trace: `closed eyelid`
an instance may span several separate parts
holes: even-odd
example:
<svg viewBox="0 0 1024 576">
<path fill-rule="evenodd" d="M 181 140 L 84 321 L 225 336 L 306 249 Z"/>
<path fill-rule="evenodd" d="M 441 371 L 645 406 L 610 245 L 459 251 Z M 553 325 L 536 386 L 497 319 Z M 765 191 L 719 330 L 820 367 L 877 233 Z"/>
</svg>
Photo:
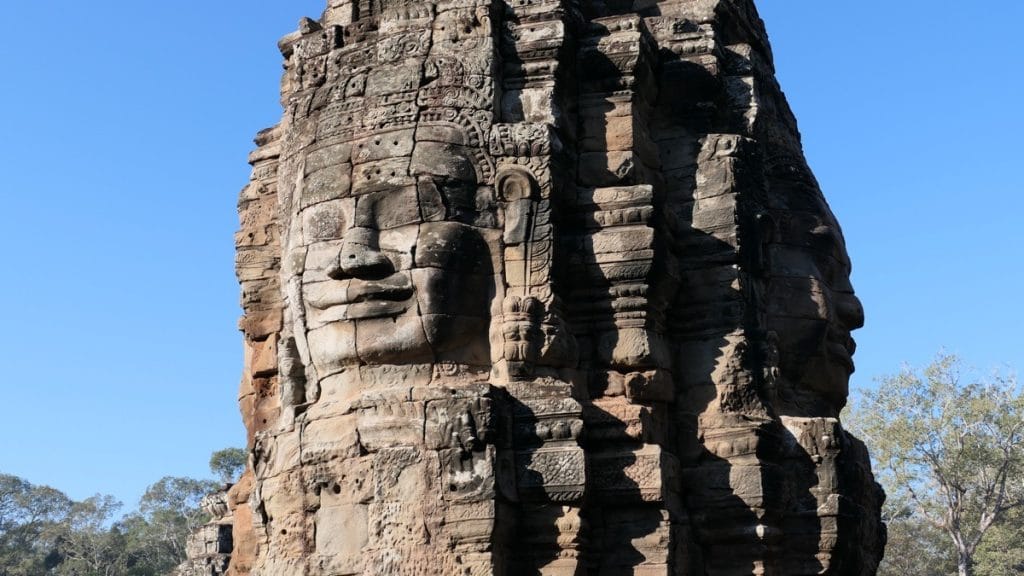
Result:
<svg viewBox="0 0 1024 576">
<path fill-rule="evenodd" d="M 423 219 L 421 212 L 419 197 L 416 186 L 405 186 L 388 190 L 376 192 L 362 196 L 357 199 L 356 209 L 355 226 L 370 228 L 380 230 L 386 230 L 410 224 L 421 223 Z"/>
<path fill-rule="evenodd" d="M 425 177 L 420 177 L 417 184 L 417 200 L 422 220 L 426 222 L 444 220 L 447 215 L 447 204 L 444 196 L 432 177 L 427 176 Z"/>
</svg>

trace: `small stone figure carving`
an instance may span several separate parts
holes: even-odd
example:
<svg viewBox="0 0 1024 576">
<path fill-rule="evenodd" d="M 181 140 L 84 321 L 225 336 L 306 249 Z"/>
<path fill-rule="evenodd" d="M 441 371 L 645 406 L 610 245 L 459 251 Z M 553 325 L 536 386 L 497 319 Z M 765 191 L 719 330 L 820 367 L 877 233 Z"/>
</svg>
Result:
<svg viewBox="0 0 1024 576">
<path fill-rule="evenodd" d="M 770 48 L 752 0 L 651 1 L 332 0 L 319 20 L 307 19 L 279 44 L 285 59 L 282 122 L 258 135 L 251 182 L 240 195 L 237 272 L 241 284 L 246 355 L 240 402 L 249 435 L 252 466 L 224 500 L 234 532 L 229 575 L 407 576 L 874 574 L 885 541 L 879 510 L 883 495 L 871 476 L 866 450 L 839 423 L 855 348 L 849 333 L 864 322 L 841 232 L 803 158 L 795 121 L 774 78 Z"/>
</svg>

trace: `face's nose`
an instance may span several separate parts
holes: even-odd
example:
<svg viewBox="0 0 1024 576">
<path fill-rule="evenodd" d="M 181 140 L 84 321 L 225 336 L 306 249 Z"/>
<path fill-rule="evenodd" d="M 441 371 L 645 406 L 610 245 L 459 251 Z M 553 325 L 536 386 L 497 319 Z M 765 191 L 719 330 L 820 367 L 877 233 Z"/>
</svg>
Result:
<svg viewBox="0 0 1024 576">
<path fill-rule="evenodd" d="M 369 280 L 382 278 L 394 273 L 394 268 L 390 260 L 380 251 L 378 243 L 378 232 L 373 229 L 362 227 L 355 227 L 346 231 L 344 241 L 340 253 L 337 267 L 327 273 L 332 279 L 339 279 L 356 278 Z"/>
<path fill-rule="evenodd" d="M 835 302 L 837 319 L 847 330 L 852 331 L 863 327 L 865 320 L 863 308 L 861 301 L 853 293 L 841 293 L 836 296 Z"/>
</svg>

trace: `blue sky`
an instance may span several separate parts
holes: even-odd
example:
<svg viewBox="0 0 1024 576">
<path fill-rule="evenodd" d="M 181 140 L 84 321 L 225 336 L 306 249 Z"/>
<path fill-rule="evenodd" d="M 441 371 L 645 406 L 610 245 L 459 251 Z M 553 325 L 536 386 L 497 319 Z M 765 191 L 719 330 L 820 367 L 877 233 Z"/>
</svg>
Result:
<svg viewBox="0 0 1024 576">
<path fill-rule="evenodd" d="M 245 159 L 255 132 L 277 121 L 280 60 L 275 44 L 304 15 L 318 15 L 323 0 L 133 2 L 54 0 L 10 3 L 0 24 L 0 57 L 5 63 L 0 164 L 7 178 L 0 186 L 7 220 L 0 241 L 8 250 L 0 290 L 8 311 L 0 339 L 4 417 L 0 419 L 0 471 L 57 487 L 77 498 L 108 492 L 132 505 L 148 484 L 165 475 L 204 476 L 210 452 L 245 441 L 235 401 L 241 362 L 238 293 L 232 270 L 236 193 L 249 177 Z M 870 386 L 874 377 L 897 370 L 902 362 L 925 364 L 944 346 L 983 370 L 996 365 L 1021 366 L 1020 331 L 1024 318 L 1017 293 L 1024 282 L 1021 257 L 1024 178 L 1018 156 L 1024 125 L 1019 22 L 1024 21 L 1024 2 L 1000 0 L 970 7 L 960 2 L 923 0 L 836 2 L 816 0 L 761 0 L 775 50 L 779 78 L 800 121 L 806 152 L 846 235 L 868 321 L 860 332 L 854 387 Z"/>
</svg>

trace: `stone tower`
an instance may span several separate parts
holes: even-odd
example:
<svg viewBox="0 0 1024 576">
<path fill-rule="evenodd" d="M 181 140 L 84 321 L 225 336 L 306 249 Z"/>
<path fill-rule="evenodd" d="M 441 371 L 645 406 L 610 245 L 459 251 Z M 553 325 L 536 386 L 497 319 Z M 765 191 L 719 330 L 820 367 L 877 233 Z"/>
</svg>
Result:
<svg viewBox="0 0 1024 576">
<path fill-rule="evenodd" d="M 804 159 L 795 120 L 776 81 L 766 33 L 751 0 L 331 0 L 319 20 L 307 19 L 279 44 L 285 59 L 281 123 L 258 134 L 251 181 L 241 194 L 237 262 L 244 311 L 245 365 L 240 400 L 251 452 L 250 470 L 228 495 L 234 534 L 230 574 L 237 576 L 614 576 L 874 575 L 885 540 L 879 514 L 883 494 L 872 478 L 865 446 L 844 431 L 838 419 L 853 368 L 851 332 L 863 323 L 842 234 Z"/>
</svg>

